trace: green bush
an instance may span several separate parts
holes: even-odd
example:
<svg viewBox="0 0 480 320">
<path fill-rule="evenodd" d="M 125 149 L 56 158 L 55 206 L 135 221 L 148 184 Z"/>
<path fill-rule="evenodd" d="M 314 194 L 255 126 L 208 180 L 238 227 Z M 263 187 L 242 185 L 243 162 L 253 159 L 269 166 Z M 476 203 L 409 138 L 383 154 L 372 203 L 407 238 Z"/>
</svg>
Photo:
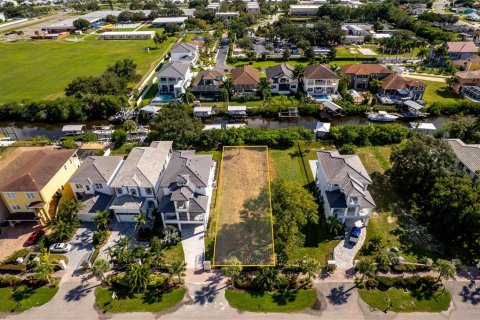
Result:
<svg viewBox="0 0 480 320">
<path fill-rule="evenodd" d="M 0 275 L 0 287 L 12 287 L 20 285 L 22 283 L 22 279 L 16 276 L 10 275 Z"/>
<path fill-rule="evenodd" d="M 343 155 L 348 155 L 355 154 L 356 150 L 356 146 L 352 144 L 345 144 L 339 148 L 339 153 Z"/>
<path fill-rule="evenodd" d="M 410 276 L 412 277 L 403 278 L 398 281 L 397 282 L 397 286 L 404 288 L 407 288 L 411 290 L 418 289 L 422 285 L 421 278 L 418 276 Z"/>
<path fill-rule="evenodd" d="M 107 230 L 98 230 L 94 232 L 93 237 L 93 243 L 94 247 L 99 247 L 105 244 L 108 239 L 110 232 Z"/>
<path fill-rule="evenodd" d="M 378 282 L 378 283 L 377 287 L 382 290 L 387 290 L 392 287 L 396 285 L 396 278 L 392 277 L 381 276 L 377 276 L 375 277 Z"/>
<path fill-rule="evenodd" d="M 414 132 L 401 124 L 384 124 L 380 125 L 374 124 L 373 125 L 363 126 L 354 125 L 334 126 L 331 128 L 330 133 L 336 145 L 342 146 L 346 144 L 350 144 L 358 146 L 379 145 L 377 146 L 400 143 L 401 141 L 414 135 Z"/>
<path fill-rule="evenodd" d="M 366 284 L 365 286 L 365 282 L 360 279 L 361 278 L 356 277 L 355 280 L 355 284 L 358 289 L 362 289 L 365 288 Z"/>
<path fill-rule="evenodd" d="M 403 264 L 397 264 L 393 266 L 393 270 L 397 272 L 405 272 L 407 269 L 405 265 Z"/>
<path fill-rule="evenodd" d="M 78 148 L 74 140 L 70 139 L 66 139 L 61 142 L 62 147 L 68 149 L 76 149 Z"/>
<path fill-rule="evenodd" d="M 14 252 L 9 256 L 4 259 L 0 264 L 1 265 L 12 264 L 16 264 L 16 260 L 19 258 L 25 258 L 29 251 L 28 249 L 21 249 Z"/>
<path fill-rule="evenodd" d="M 379 282 L 374 278 L 369 278 L 366 282 L 366 287 L 369 289 L 373 289 L 377 287 Z"/>
<path fill-rule="evenodd" d="M 21 264 L 3 264 L 0 266 L 0 270 L 5 271 L 14 271 L 21 272 L 25 271 L 27 267 L 25 263 L 24 265 L 23 263 Z"/>
<path fill-rule="evenodd" d="M 461 113 L 466 114 L 476 115 L 480 115 L 480 104 L 466 99 L 465 99 L 454 102 L 446 102 L 438 101 L 440 102 L 435 102 L 427 108 L 427 112 L 428 112 L 432 115 L 452 115 Z"/>
</svg>

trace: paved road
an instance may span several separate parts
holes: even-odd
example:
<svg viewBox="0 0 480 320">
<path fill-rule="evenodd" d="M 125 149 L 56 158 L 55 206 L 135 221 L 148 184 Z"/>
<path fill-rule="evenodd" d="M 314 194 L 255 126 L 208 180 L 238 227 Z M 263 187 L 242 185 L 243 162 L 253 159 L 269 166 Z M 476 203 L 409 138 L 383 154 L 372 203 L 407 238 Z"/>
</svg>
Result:
<svg viewBox="0 0 480 320">
<path fill-rule="evenodd" d="M 0 32 L 7 30 L 15 29 L 16 30 L 20 30 L 24 32 L 24 38 L 28 38 L 33 35 L 35 31 L 39 30 L 43 27 L 65 19 L 67 14 L 70 12 L 65 12 L 61 11 L 49 16 L 43 18 L 37 19 L 33 19 L 20 23 L 13 25 L 0 27 Z"/>
<path fill-rule="evenodd" d="M 228 70 L 232 69 L 230 67 L 226 65 L 226 61 L 228 54 L 228 37 L 225 35 L 223 35 L 218 50 L 218 54 L 216 60 L 216 68 L 219 69 L 224 70 Z"/>
<path fill-rule="evenodd" d="M 446 82 L 446 78 L 442 77 L 427 76 L 410 74 L 408 73 L 401 75 L 406 78 L 421 80 L 436 82 L 440 82 L 444 83 Z"/>
</svg>

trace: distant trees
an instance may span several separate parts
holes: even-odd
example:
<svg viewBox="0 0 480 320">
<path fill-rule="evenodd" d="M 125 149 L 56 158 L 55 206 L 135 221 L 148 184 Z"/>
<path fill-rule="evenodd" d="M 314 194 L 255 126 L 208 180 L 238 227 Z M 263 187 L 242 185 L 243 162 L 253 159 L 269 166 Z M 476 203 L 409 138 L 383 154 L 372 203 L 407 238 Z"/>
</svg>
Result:
<svg viewBox="0 0 480 320">
<path fill-rule="evenodd" d="M 90 26 L 90 22 L 88 20 L 82 19 L 78 19 L 74 21 L 73 20 L 73 25 L 76 29 L 85 30 L 89 28 Z"/>
<path fill-rule="evenodd" d="M 108 16 L 107 14 L 105 21 L 106 23 L 115 24 L 119 21 L 118 20 L 117 16 L 109 14 Z"/>
</svg>

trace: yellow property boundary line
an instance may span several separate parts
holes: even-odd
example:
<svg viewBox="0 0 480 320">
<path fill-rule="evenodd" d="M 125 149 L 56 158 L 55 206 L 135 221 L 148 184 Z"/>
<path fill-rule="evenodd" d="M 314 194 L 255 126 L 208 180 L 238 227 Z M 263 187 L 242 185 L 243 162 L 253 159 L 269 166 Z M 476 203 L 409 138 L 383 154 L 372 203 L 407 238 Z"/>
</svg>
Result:
<svg viewBox="0 0 480 320">
<path fill-rule="evenodd" d="M 273 225 L 274 225 L 272 207 L 271 193 L 270 176 L 270 172 L 269 153 L 268 146 L 264 145 L 257 145 L 253 146 L 222 146 L 222 155 L 220 165 L 219 179 L 216 212 L 215 240 L 213 256 L 213 261 L 212 266 L 215 267 L 237 266 L 242 267 L 272 267 L 276 265 L 275 247 Z M 216 250 L 217 243 L 216 243 L 218 232 L 219 211 L 221 195 L 222 179 L 224 156 L 225 148 L 265 148 L 266 153 L 267 169 L 267 178 L 268 184 L 270 213 L 272 240 L 272 252 L 273 264 L 261 264 L 251 265 L 241 264 L 237 265 L 215 264 Z"/>
</svg>

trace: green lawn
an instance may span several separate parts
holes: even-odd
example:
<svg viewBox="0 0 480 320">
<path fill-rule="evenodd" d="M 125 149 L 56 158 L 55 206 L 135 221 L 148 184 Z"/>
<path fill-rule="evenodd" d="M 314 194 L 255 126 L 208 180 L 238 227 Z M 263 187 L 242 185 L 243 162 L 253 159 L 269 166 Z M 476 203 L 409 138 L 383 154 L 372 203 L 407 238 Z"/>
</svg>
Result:
<svg viewBox="0 0 480 320">
<path fill-rule="evenodd" d="M 255 292 L 236 290 L 226 290 L 225 296 L 231 306 L 242 311 L 263 312 L 292 312 L 305 310 L 313 305 L 317 299 L 315 290 L 310 289 L 306 290 L 286 290 L 270 292 Z"/>
<path fill-rule="evenodd" d="M 384 310 L 391 304 L 389 311 L 398 312 L 439 312 L 447 310 L 449 308 L 451 300 L 450 294 L 446 291 L 442 294 L 442 289 L 441 289 L 433 294 L 434 295 L 420 291 L 409 291 L 405 294 L 402 289 L 392 288 L 386 291 L 361 289 L 358 290 L 360 297 L 370 306 L 379 310 Z"/>
<path fill-rule="evenodd" d="M 425 100 L 428 106 L 435 102 L 442 102 L 446 103 L 450 102 L 452 103 L 457 101 L 461 99 L 459 95 L 449 90 L 446 83 L 422 80 L 420 80 L 426 84 L 426 88 L 423 99 Z M 405 77 L 408 79 L 408 76 Z"/>
<path fill-rule="evenodd" d="M 107 66 L 112 64 L 116 61 L 126 58 L 132 58 L 137 64 L 139 73 L 143 75 L 158 62 L 176 39 L 170 37 L 160 48 L 156 49 L 152 40 L 141 40 L 103 41 L 97 40 L 95 35 L 85 36 L 84 41 L 74 42 L 62 41 L 49 41 L 21 42 L 5 44 L 0 43 L 0 55 L 3 61 L 8 61 L 8 63 L 0 63 L 0 103 L 25 99 L 52 99 L 63 95 L 64 89 L 70 81 L 79 76 L 99 76 Z M 143 49 L 150 47 L 150 53 Z"/>
<path fill-rule="evenodd" d="M 185 260 L 183 248 L 181 241 L 176 244 L 176 245 L 169 248 L 164 251 L 165 257 L 165 262 L 166 264 L 170 264 L 175 261 L 179 260 L 183 261 Z"/>
<path fill-rule="evenodd" d="M 332 145 L 328 145 L 318 142 L 312 142 L 308 145 L 303 141 L 290 148 L 286 149 L 269 149 L 269 154 L 273 163 L 272 178 L 277 177 L 287 179 L 299 183 L 312 191 L 314 178 L 310 168 L 309 161 L 317 159 L 316 150 L 321 148 L 332 149 Z M 319 218 L 319 224 L 308 224 L 303 231 L 306 237 L 304 246 L 291 248 L 287 253 L 290 264 L 296 264 L 297 261 L 305 257 L 317 259 L 322 266 L 326 266 L 328 260 L 335 246 L 340 242 L 331 238 L 326 231 L 326 225 L 322 209 L 320 209 Z"/>
<path fill-rule="evenodd" d="M 132 149 L 132 148 L 136 146 L 136 143 L 125 143 L 125 144 L 120 147 L 121 148 L 114 149 L 111 151 L 111 155 L 128 155 Z"/>
<path fill-rule="evenodd" d="M 42 305 L 46 303 L 51 300 L 58 290 L 58 286 L 51 288 L 44 287 L 36 288 L 24 286 L 20 286 L 13 292 L 12 288 L 0 288 L 0 312 L 4 312 L 8 313 L 13 312 L 21 312 L 29 309 L 33 307 L 37 307 Z"/>
<path fill-rule="evenodd" d="M 284 63 L 286 63 L 294 67 L 296 65 L 303 65 L 305 66 L 309 64 L 309 62 L 303 59 L 290 59 L 292 60 L 282 61 L 275 60 L 275 61 L 270 60 L 262 61 L 254 61 L 252 65 L 256 68 L 262 69 L 265 68 L 277 65 Z M 238 61 L 230 66 L 237 67 L 250 64 L 250 62 L 246 61 Z"/>
<path fill-rule="evenodd" d="M 356 152 L 362 161 L 368 173 L 372 174 L 376 172 L 382 173 L 391 167 L 390 158 L 391 153 L 392 149 L 391 146 L 372 146 L 368 147 L 364 147 L 358 148 Z"/>
<path fill-rule="evenodd" d="M 117 290 L 115 292 L 118 298 L 114 300 L 112 298 L 113 289 L 109 288 L 97 288 L 95 292 L 96 300 L 98 306 L 101 310 L 105 310 L 108 312 L 158 312 L 169 309 L 173 307 L 182 301 L 186 291 L 184 288 L 174 289 L 170 292 L 148 291 L 142 294 L 128 294 L 122 293 Z"/>
</svg>

